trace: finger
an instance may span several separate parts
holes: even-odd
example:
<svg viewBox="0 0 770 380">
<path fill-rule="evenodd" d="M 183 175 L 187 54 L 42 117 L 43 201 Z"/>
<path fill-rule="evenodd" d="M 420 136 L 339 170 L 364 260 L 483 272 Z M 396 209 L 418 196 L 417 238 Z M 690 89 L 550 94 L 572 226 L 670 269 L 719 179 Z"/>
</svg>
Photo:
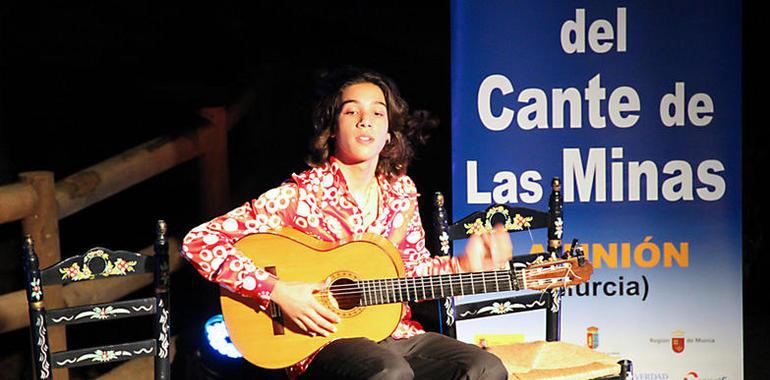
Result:
<svg viewBox="0 0 770 380">
<path fill-rule="evenodd" d="M 331 305 L 335 308 L 340 309 L 339 304 L 337 300 L 333 294 L 329 292 L 328 299 Z"/>
<path fill-rule="evenodd" d="M 512 251 L 512 245 L 510 242 L 510 238 L 505 227 L 498 223 L 495 227 L 489 238 L 490 250 L 492 252 L 494 252 L 494 257 L 499 257 L 506 258 L 508 251 Z"/>
<path fill-rule="evenodd" d="M 308 330 L 304 323 L 300 320 L 298 318 L 294 318 L 293 321 L 297 327 L 299 327 L 302 331 L 307 332 L 308 332 Z"/>
<path fill-rule="evenodd" d="M 329 334 L 325 330 L 318 326 L 312 318 L 306 315 L 304 315 L 299 317 L 308 329 L 307 332 L 312 336 L 319 334 L 325 336 Z"/>
<path fill-rule="evenodd" d="M 476 271 L 480 260 L 480 257 L 484 255 L 484 245 L 480 237 L 476 234 L 472 234 L 469 239 L 464 250 L 464 255 L 460 258 L 461 262 L 464 262 L 464 270 L 470 272 Z"/>
<path fill-rule="evenodd" d="M 320 283 L 310 283 L 311 289 L 312 290 L 314 294 L 315 293 L 325 290 L 327 288 L 327 284 L 322 282 Z"/>
<path fill-rule="evenodd" d="M 331 321 L 326 318 L 315 311 L 312 311 L 309 315 L 313 320 L 316 324 L 318 326 L 323 330 L 324 337 L 330 333 L 336 332 L 336 328 Z"/>
<path fill-rule="evenodd" d="M 496 232 L 493 232 L 480 235 L 481 239 L 483 243 L 483 249 L 484 251 L 483 258 L 485 258 L 489 261 L 495 262 L 496 256 L 497 258 L 497 253 Z M 488 252 L 488 257 L 486 256 Z"/>
<path fill-rule="evenodd" d="M 327 278 L 327 279 L 323 284 L 323 290 L 327 292 L 326 296 L 329 302 L 333 307 L 338 308 L 339 308 L 339 306 L 338 302 L 330 288 L 333 283 L 332 279 L 331 278 Z"/>
<path fill-rule="evenodd" d="M 322 317 L 326 320 L 332 322 L 337 323 L 341 320 L 338 315 L 327 308 L 325 306 L 314 300 L 313 305 L 316 312 Z M 335 299 L 330 296 L 330 298 L 337 307 Z"/>
<path fill-rule="evenodd" d="M 509 235 L 505 228 L 499 225 L 498 224 L 498 228 L 496 228 L 494 237 L 495 253 L 497 256 L 493 256 L 496 262 L 509 261 L 512 257 L 512 243 Z"/>
<path fill-rule="evenodd" d="M 485 246 L 488 246 L 491 239 L 491 233 L 487 232 L 479 234 L 475 235 L 478 236 Z"/>
</svg>

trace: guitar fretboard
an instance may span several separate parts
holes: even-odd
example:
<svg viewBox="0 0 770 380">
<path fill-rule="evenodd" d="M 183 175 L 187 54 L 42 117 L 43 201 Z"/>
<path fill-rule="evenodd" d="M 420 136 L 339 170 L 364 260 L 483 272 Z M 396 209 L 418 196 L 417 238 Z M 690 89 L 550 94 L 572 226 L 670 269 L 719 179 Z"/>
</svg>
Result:
<svg viewBox="0 0 770 380">
<path fill-rule="evenodd" d="M 343 296 L 354 296 L 359 298 L 359 306 L 363 306 L 435 299 L 452 296 L 460 296 L 517 290 L 521 290 L 523 282 L 517 271 L 513 277 L 510 270 L 465 273 L 405 278 L 395 278 L 357 281 L 351 284 L 342 285 L 336 289 L 333 285 L 330 290 L 338 297 Z"/>
</svg>

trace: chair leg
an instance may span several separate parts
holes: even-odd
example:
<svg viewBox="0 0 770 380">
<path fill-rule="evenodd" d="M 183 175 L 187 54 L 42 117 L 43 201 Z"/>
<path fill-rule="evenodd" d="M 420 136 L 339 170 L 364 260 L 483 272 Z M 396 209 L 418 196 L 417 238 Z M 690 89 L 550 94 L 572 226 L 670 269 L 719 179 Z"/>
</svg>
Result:
<svg viewBox="0 0 770 380">
<path fill-rule="evenodd" d="M 552 342 L 553 341 L 560 341 L 560 332 L 561 328 L 560 324 L 561 308 L 561 297 L 562 289 L 553 290 L 557 292 L 555 297 L 552 292 L 546 292 L 547 301 L 546 316 L 546 341 Z"/>
<path fill-rule="evenodd" d="M 26 288 L 27 302 L 29 306 L 30 330 L 30 335 L 33 354 L 34 379 L 50 379 L 52 376 L 52 370 L 50 360 L 51 355 L 46 324 L 45 322 L 46 314 L 43 289 L 39 268 L 39 263 L 31 237 L 27 235 L 23 244 L 24 262 L 24 269 L 26 281 Z"/>
<path fill-rule="evenodd" d="M 456 338 L 456 326 L 455 305 L 453 297 L 447 297 L 440 300 L 439 309 L 442 333 L 445 335 Z"/>
<path fill-rule="evenodd" d="M 50 352 L 46 327 L 44 322 L 45 318 L 45 310 L 35 310 L 30 308 L 30 318 L 35 322 L 30 327 L 30 331 L 33 354 L 33 358 L 35 378 L 39 380 L 52 378 L 52 371 L 50 361 Z"/>
</svg>

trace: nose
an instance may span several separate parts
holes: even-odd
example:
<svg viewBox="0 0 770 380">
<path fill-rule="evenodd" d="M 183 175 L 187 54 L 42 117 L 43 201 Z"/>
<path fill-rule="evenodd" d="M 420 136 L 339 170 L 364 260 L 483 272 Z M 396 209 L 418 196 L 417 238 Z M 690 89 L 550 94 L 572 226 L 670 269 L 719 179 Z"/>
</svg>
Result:
<svg viewBox="0 0 770 380">
<path fill-rule="evenodd" d="M 371 128 L 372 124 L 369 117 L 367 113 L 362 113 L 360 119 L 357 124 L 357 127 L 362 128 Z"/>
</svg>

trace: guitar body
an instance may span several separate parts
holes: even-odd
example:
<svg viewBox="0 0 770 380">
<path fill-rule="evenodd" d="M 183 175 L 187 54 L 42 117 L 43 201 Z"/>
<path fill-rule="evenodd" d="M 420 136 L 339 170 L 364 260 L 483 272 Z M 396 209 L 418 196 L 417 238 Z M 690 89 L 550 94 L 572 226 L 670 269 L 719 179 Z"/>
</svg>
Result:
<svg viewBox="0 0 770 380">
<path fill-rule="evenodd" d="M 248 361 L 262 368 L 281 368 L 290 366 L 307 357 L 332 340 L 342 338 L 365 337 L 378 342 L 391 335 L 398 325 L 403 313 L 403 303 L 364 306 L 347 305 L 342 301 L 338 308 L 330 301 L 331 293 L 320 292 L 316 296 L 321 303 L 341 317 L 341 321 L 335 325 L 338 331 L 326 337 L 320 336 L 312 337 L 294 325 L 259 309 L 256 301 L 222 289 L 220 299 L 223 316 L 233 343 Z M 344 243 L 332 243 L 320 241 L 291 228 L 284 228 L 277 232 L 250 235 L 237 242 L 235 246 L 253 261 L 256 266 L 273 272 L 283 281 L 295 281 L 343 284 L 348 280 L 354 281 L 383 278 L 404 277 L 404 269 L 398 250 L 385 238 L 372 234 L 365 234 L 361 239 Z M 274 310 L 280 309 L 275 305 Z"/>
<path fill-rule="evenodd" d="M 374 234 L 366 234 L 355 240 L 339 243 L 323 242 L 291 228 L 284 228 L 277 232 L 259 233 L 245 237 L 235 244 L 236 248 L 251 259 L 256 266 L 276 275 L 283 281 L 324 283 L 326 287 L 314 294 L 317 300 L 340 317 L 336 332 L 326 337 L 309 335 L 288 320 L 284 320 L 279 307 L 271 302 L 266 311 L 262 311 L 255 300 L 222 289 L 220 298 L 223 316 L 233 343 L 248 361 L 262 368 L 283 368 L 295 364 L 335 339 L 362 337 L 377 341 L 387 338 L 396 329 L 404 311 L 403 302 L 484 293 L 526 290 L 546 290 L 578 284 L 589 280 L 593 269 L 580 250 L 577 255 L 562 259 L 554 258 L 536 261 L 520 268 L 404 278 L 405 273 L 399 252 L 389 240 Z"/>
</svg>

